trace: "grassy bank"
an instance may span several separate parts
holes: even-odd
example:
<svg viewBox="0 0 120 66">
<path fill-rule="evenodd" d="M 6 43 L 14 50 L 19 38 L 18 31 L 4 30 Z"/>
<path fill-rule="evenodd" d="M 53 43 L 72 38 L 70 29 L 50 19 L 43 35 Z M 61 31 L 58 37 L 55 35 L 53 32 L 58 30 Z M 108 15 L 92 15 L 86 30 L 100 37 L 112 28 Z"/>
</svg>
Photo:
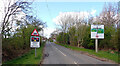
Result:
<svg viewBox="0 0 120 66">
<path fill-rule="evenodd" d="M 4 64 L 40 64 L 41 59 L 42 61 L 43 52 L 42 52 L 45 44 L 44 42 L 40 48 L 37 48 L 36 53 L 37 51 L 37 56 L 35 58 L 35 49 L 33 48 L 32 50 L 25 54 L 17 58 L 3 63 Z"/>
<path fill-rule="evenodd" d="M 98 53 L 95 52 L 95 50 L 88 49 L 76 47 L 63 44 L 57 43 L 56 44 L 63 46 L 67 48 L 69 48 L 73 50 L 82 51 L 86 52 L 92 55 L 94 55 L 98 57 L 105 58 L 113 61 L 114 62 L 118 63 L 118 53 L 113 53 L 115 54 L 105 51 L 98 51 Z"/>
</svg>

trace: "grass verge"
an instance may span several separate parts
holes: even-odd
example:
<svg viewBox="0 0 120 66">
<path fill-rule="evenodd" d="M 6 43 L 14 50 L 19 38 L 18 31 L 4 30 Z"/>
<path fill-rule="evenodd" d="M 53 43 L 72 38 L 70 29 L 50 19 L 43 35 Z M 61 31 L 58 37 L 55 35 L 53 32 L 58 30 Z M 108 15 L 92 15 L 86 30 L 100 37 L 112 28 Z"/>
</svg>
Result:
<svg viewBox="0 0 120 66">
<path fill-rule="evenodd" d="M 43 43 L 41 47 L 36 49 L 37 55 L 35 58 L 35 49 L 30 50 L 29 52 L 19 57 L 9 61 L 4 62 L 3 64 L 40 64 L 41 59 L 42 61 L 43 51 L 42 53 L 45 43 Z"/>
<path fill-rule="evenodd" d="M 81 51 L 89 53 L 90 55 L 94 55 L 101 58 L 105 58 L 111 60 L 116 63 L 118 63 L 118 53 L 115 53 L 113 54 L 109 52 L 105 51 L 98 51 L 98 53 L 95 52 L 95 50 L 88 49 L 76 47 L 68 45 L 57 43 L 55 41 L 55 45 L 56 44 L 63 46 L 67 48 L 69 48 L 73 50 Z"/>
</svg>

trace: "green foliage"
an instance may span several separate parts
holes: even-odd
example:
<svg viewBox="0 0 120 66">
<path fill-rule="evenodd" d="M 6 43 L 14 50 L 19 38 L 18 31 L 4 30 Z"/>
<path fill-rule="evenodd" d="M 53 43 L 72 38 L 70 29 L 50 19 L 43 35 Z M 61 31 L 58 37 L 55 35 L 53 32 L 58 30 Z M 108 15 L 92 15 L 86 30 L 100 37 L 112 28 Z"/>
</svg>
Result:
<svg viewBox="0 0 120 66">
<path fill-rule="evenodd" d="M 57 42 L 64 44 L 69 44 L 68 41 L 69 43 L 70 41 L 70 45 L 77 46 L 78 42 L 77 44 L 78 40 L 78 38 L 82 39 L 83 36 L 83 43 L 81 45 L 82 47 L 90 49 L 95 49 L 95 39 L 91 39 L 91 26 L 89 25 L 85 26 L 80 26 L 82 30 L 82 28 L 87 28 L 83 30 L 86 30 L 83 32 L 85 33 L 80 35 L 81 32 L 79 31 L 74 27 L 69 28 L 69 29 L 68 33 L 65 33 L 61 32 L 57 37 Z M 98 42 L 99 40 L 98 46 L 99 44 L 98 48 L 101 49 L 106 49 L 104 50 L 109 49 L 114 50 L 118 50 L 118 32 L 115 27 L 111 26 L 105 26 L 104 29 L 104 39 L 99 39 Z M 76 31 L 77 33 L 79 35 L 76 35 Z"/>
<path fill-rule="evenodd" d="M 106 4 L 104 7 L 102 12 L 99 14 L 102 14 L 98 16 L 96 21 L 94 23 L 94 17 L 91 16 L 91 17 L 87 19 L 88 18 L 84 18 L 79 20 L 78 18 L 78 21 L 76 16 L 76 20 L 73 19 L 73 22 L 67 22 L 63 19 L 65 18 L 61 18 L 64 20 L 61 20 L 61 23 L 65 22 L 69 24 L 65 25 L 67 24 L 61 24 L 62 29 L 63 31 L 66 27 L 67 28 L 66 32 L 68 33 L 69 37 L 68 39 L 70 40 L 65 40 L 66 36 L 65 37 L 64 33 L 59 34 L 57 38 L 57 42 L 61 43 L 66 44 L 66 42 L 70 42 L 70 45 L 76 46 L 80 47 L 78 46 L 81 46 L 85 48 L 94 49 L 95 45 L 94 47 L 95 43 L 95 39 L 91 39 L 91 33 L 90 33 L 91 31 L 94 32 L 98 31 L 99 35 L 100 33 L 104 33 L 104 39 L 99 39 L 98 42 L 99 40 L 98 47 L 99 49 L 108 50 L 118 50 L 119 46 L 118 48 L 119 43 L 120 45 L 118 37 L 120 33 L 119 32 L 119 28 L 118 30 L 119 24 L 118 26 L 119 19 L 115 18 L 117 19 L 114 18 L 117 13 L 118 9 L 115 7 L 118 7 L 117 4 L 115 5 L 108 3 L 110 4 Z M 91 24 L 98 25 L 104 25 L 104 29 L 105 30 L 101 29 L 96 30 L 95 28 L 91 29 L 90 26 L 91 28 Z M 113 12 L 113 14 L 110 14 L 110 12 Z M 113 11 L 112 9 L 117 9 Z M 72 18 L 72 17 L 69 19 L 70 21 Z M 98 18 L 100 17 L 102 16 L 102 18 Z M 119 6 L 120 1 L 118 4 Z M 117 21 L 118 21 L 118 22 L 114 22 Z M 64 30 L 63 32 L 65 32 Z M 105 9 L 107 10 L 104 10 Z"/>
<path fill-rule="evenodd" d="M 42 53 L 45 43 L 46 42 L 42 43 L 41 47 L 39 48 L 37 48 L 37 57 L 35 57 L 35 49 L 33 49 L 21 56 L 9 61 L 3 63 L 3 65 L 6 64 L 39 64 L 42 59 L 43 55 L 43 51 Z"/>
<path fill-rule="evenodd" d="M 43 29 L 38 27 L 41 25 L 43 26 L 43 22 L 37 20 L 37 23 L 35 20 L 31 22 L 35 24 L 30 24 L 29 22 L 26 24 L 27 23 L 23 24 L 22 22 L 18 22 L 21 24 L 16 24 L 21 27 L 19 28 L 17 28 L 15 32 L 14 31 L 14 35 L 12 32 L 8 38 L 3 38 L 2 41 L 3 39 L 2 43 L 3 55 L 3 61 L 10 60 L 19 56 L 20 56 L 25 53 L 29 51 L 30 49 L 31 51 L 30 44 L 30 39 L 31 33 L 32 33 L 34 29 L 39 30 L 39 31 Z"/>
<path fill-rule="evenodd" d="M 3 49 L 4 55 L 3 53 L 3 58 L 6 57 L 6 60 L 10 60 L 12 58 L 16 58 L 14 57 L 19 56 L 19 54 L 23 53 L 22 50 L 25 50 L 26 52 L 30 50 L 30 38 L 31 34 L 34 29 L 34 26 L 30 25 L 29 24 L 27 28 L 24 28 L 26 27 L 19 29 L 17 29 L 17 34 L 16 32 L 12 38 L 9 38 L 3 39 Z"/>
<path fill-rule="evenodd" d="M 119 62 L 118 59 L 119 57 L 117 53 L 112 54 L 112 53 L 105 51 L 100 51 L 100 49 L 98 53 L 97 53 L 93 50 L 89 49 L 81 48 L 73 46 L 67 45 L 56 43 L 57 44 L 63 46 L 67 48 L 69 48 L 73 50 L 82 51 L 86 53 L 89 53 L 90 55 L 94 55 L 98 57 L 105 58 L 113 61 L 117 63 Z"/>
<path fill-rule="evenodd" d="M 88 48 L 93 49 L 94 49 L 95 45 L 94 47 L 94 42 L 93 41 L 95 40 L 90 40 L 90 43 L 88 44 Z"/>
<path fill-rule="evenodd" d="M 99 48 L 100 49 L 110 49 L 117 50 L 118 45 L 118 41 L 117 37 L 118 39 L 117 34 L 118 31 L 115 30 L 115 27 L 111 26 L 107 27 L 109 26 L 105 26 L 104 31 L 105 29 L 104 34 L 104 39 L 99 39 L 99 44 L 98 42 Z M 91 39 L 90 35 L 91 36 L 90 30 L 90 26 L 88 26 L 86 31 L 85 34 L 82 46 L 85 48 L 94 49 L 95 45 L 94 47 L 95 43 L 95 39 Z"/>
<path fill-rule="evenodd" d="M 50 42 L 53 42 L 53 39 L 50 39 Z"/>
<path fill-rule="evenodd" d="M 60 32 L 56 39 L 57 42 L 65 44 L 69 44 L 69 35 L 70 34 L 66 33 L 61 32 L 61 34 Z"/>
<path fill-rule="evenodd" d="M 57 39 L 57 42 L 62 43 L 64 40 L 62 31 L 60 34 L 59 32 L 59 36 L 58 34 L 56 41 Z"/>
<path fill-rule="evenodd" d="M 90 30 L 90 26 L 88 26 L 86 30 L 84 38 L 83 37 L 83 42 L 82 46 L 86 48 L 88 48 L 91 46 L 88 47 L 88 45 L 92 39 L 91 40 L 90 33 L 91 35 Z"/>
<path fill-rule="evenodd" d="M 70 44 L 74 46 L 77 44 L 77 36 L 75 35 L 76 33 L 76 29 L 73 25 L 73 27 L 69 28 L 69 33 L 68 31 L 70 38 Z"/>
<path fill-rule="evenodd" d="M 65 44 L 69 44 L 69 34 L 68 33 L 64 33 L 64 38 Z"/>
<path fill-rule="evenodd" d="M 116 35 L 117 30 L 116 32 L 114 27 L 111 27 L 105 26 L 104 39 L 100 40 L 99 42 L 99 46 L 100 48 L 109 49 L 113 49 L 114 47 L 114 50 L 117 46 L 117 42 L 116 44 L 117 40 L 117 33 Z"/>
</svg>

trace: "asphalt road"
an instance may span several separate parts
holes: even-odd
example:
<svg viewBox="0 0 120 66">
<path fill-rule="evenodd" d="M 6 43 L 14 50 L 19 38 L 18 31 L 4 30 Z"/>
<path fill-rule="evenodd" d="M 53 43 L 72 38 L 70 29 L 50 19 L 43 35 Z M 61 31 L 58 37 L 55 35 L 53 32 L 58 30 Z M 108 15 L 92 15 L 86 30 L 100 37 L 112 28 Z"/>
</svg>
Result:
<svg viewBox="0 0 120 66">
<path fill-rule="evenodd" d="M 45 50 L 44 51 L 45 57 L 42 64 L 111 64 L 111 63 L 103 61 L 101 61 L 97 59 L 93 58 L 83 54 L 78 53 L 80 52 L 73 51 L 67 48 L 61 46 L 53 43 L 51 42 L 46 42 Z"/>
</svg>

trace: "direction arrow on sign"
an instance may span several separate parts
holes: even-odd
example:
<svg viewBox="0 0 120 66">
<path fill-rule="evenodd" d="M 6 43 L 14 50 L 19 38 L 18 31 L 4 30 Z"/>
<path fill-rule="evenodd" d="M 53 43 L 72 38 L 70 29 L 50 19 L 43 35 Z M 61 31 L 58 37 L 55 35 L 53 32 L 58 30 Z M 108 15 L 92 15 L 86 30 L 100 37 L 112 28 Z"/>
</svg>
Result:
<svg viewBox="0 0 120 66">
<path fill-rule="evenodd" d="M 32 33 L 31 35 L 34 36 L 39 36 L 38 31 L 35 29 Z"/>
</svg>

